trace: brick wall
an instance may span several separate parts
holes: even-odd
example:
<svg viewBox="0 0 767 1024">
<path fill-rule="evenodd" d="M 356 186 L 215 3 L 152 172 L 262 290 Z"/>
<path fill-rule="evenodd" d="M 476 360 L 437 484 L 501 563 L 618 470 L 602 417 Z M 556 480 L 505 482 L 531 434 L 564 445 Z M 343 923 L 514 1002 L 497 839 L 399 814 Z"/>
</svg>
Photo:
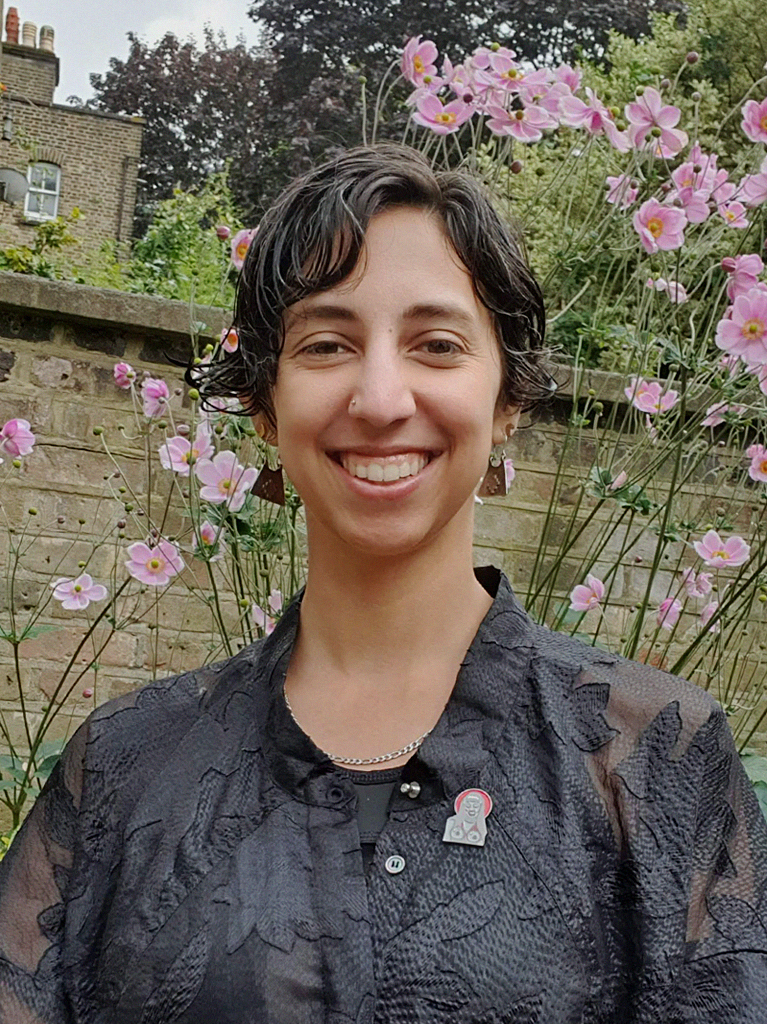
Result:
<svg viewBox="0 0 767 1024">
<path fill-rule="evenodd" d="M 113 538 L 119 509 L 104 498 L 105 480 L 115 470 L 92 431 L 95 425 L 106 425 L 127 477 L 137 468 L 133 445 L 120 443 L 119 425 L 130 427 L 132 416 L 129 394 L 114 387 L 112 369 L 119 358 L 180 385 L 181 374 L 167 365 L 166 353 L 182 359 L 188 350 L 190 312 L 185 304 L 0 273 L 0 423 L 15 415 L 29 419 L 39 439 L 34 452 L 5 486 L 0 500 L 10 520 L 24 524 L 31 506 L 39 511 L 33 526 L 43 532 L 29 553 L 24 574 L 17 580 L 13 603 L 21 615 L 44 591 L 53 571 L 73 576 L 77 560 L 91 552 L 89 537 L 101 531 Z M 517 432 L 510 447 L 518 475 L 507 498 L 488 499 L 477 510 L 475 557 L 477 564 L 492 563 L 504 568 L 521 597 L 525 595 L 566 432 L 572 391 L 565 385 L 563 400 Z M 161 614 L 156 624 L 146 615 L 116 635 L 100 660 L 97 702 L 134 688 L 146 680 L 156 649 L 162 673 L 193 667 L 206 660 L 211 614 L 201 601 L 189 601 L 187 589 L 179 587 L 179 602 L 160 602 Z M 82 621 L 55 604 L 44 621 L 57 630 L 24 643 L 23 662 L 27 706 L 38 714 L 51 696 L 63 664 L 82 635 Z M 606 619 L 610 637 L 619 637 L 646 584 L 653 537 L 621 557 L 618 536 L 601 553 L 598 572 L 618 562 L 618 573 Z M 567 453 L 566 480 L 556 513 L 561 524 L 571 511 L 581 482 L 593 461 L 593 443 L 587 436 Z M 571 548 L 556 592 L 562 597 L 582 578 L 581 557 L 604 528 L 605 518 L 597 515 L 591 527 Z M 580 394 L 592 388 L 605 403 L 625 404 L 622 377 L 594 371 L 579 382 Z M 17 735 L 21 726 L 8 649 L 0 646 L 0 708 L 13 719 Z M 67 702 L 68 714 L 59 720 L 59 730 L 71 731 L 95 703 L 81 696 L 91 677 L 84 677 Z M 690 504 L 725 501 L 724 489 L 704 486 L 710 462 L 684 494 Z M 196 310 L 193 316 L 208 323 L 214 337 L 224 322 L 222 311 Z M 114 552 L 106 544 L 90 563 L 96 576 L 114 562 Z M 666 595 L 669 575 L 660 575 L 652 598 L 659 603 Z M 0 568 L 8 563 L 7 538 L 0 530 Z M 188 414 L 187 398 L 174 397 L 180 419 Z M 7 594 L 0 594 L 0 623 L 8 616 Z M 705 664 L 692 677 L 706 684 Z M 754 643 L 758 681 L 765 682 Z M 55 571 L 56 562 L 66 550 L 66 563 Z M 754 625 L 756 638 L 764 626 L 761 618 Z M 205 579 L 194 578 L 204 594 Z M 659 486 L 667 479 L 662 470 L 657 479 Z M 633 444 L 630 434 L 622 444 Z"/>
<path fill-rule="evenodd" d="M 83 216 L 71 229 L 83 249 L 93 249 L 107 241 L 128 242 L 131 236 L 143 126 L 143 120 L 100 113 L 52 103 L 54 75 L 57 68 L 57 57 L 38 50 L 3 43 L 3 70 L 9 89 L 3 107 L 12 115 L 14 138 L 10 141 L 0 139 L 0 166 L 12 167 L 26 175 L 29 163 L 48 162 L 61 168 L 60 214 L 66 217 L 77 207 Z M 23 202 L 13 206 L 0 202 L 0 246 L 29 243 L 33 239 L 35 222 L 25 220 Z"/>
<path fill-rule="evenodd" d="M 0 79 L 11 94 L 22 96 L 31 101 L 49 104 L 53 102 L 54 90 L 58 83 L 59 73 L 59 58 L 50 52 L 5 42 L 2 46 L 2 60 L 0 64 Z"/>
</svg>

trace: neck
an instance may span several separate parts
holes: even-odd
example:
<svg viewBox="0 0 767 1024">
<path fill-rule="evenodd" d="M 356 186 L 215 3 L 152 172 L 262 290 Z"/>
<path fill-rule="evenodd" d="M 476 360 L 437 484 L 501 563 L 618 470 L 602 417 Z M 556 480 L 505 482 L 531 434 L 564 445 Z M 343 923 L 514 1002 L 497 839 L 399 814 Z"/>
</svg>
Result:
<svg viewBox="0 0 767 1024">
<path fill-rule="evenodd" d="M 314 678 L 354 679 L 357 687 L 398 688 L 439 673 L 439 669 L 457 668 L 492 600 L 473 575 L 471 551 L 472 521 L 461 528 L 462 536 L 441 536 L 436 542 L 403 556 L 360 556 L 360 552 L 313 542 L 312 527 L 309 523 L 309 575 L 301 611 L 301 624 L 295 657 L 296 667 L 312 665 Z"/>
</svg>

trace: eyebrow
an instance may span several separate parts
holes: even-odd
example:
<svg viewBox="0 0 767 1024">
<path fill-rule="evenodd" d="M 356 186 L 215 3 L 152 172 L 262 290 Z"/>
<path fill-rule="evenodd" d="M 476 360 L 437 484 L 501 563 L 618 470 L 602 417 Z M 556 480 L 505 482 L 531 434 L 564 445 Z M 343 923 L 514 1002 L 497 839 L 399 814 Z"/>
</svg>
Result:
<svg viewBox="0 0 767 1024">
<path fill-rule="evenodd" d="M 416 303 L 407 308 L 402 315 L 402 319 L 409 322 L 441 319 L 455 322 L 468 327 L 477 326 L 476 318 L 460 306 L 448 303 Z M 300 312 L 289 314 L 288 327 L 297 321 L 337 320 L 345 322 L 359 322 L 360 318 L 353 310 L 345 306 L 328 303 L 317 303 Z"/>
</svg>

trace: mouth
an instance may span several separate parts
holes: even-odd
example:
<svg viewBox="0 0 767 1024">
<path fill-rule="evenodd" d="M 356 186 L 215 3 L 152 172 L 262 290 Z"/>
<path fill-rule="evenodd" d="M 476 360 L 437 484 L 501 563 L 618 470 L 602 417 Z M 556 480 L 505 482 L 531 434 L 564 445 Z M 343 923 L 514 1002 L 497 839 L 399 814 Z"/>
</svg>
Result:
<svg viewBox="0 0 767 1024">
<path fill-rule="evenodd" d="M 384 485 L 391 484 L 407 478 L 418 476 L 433 459 L 437 453 L 421 451 L 402 452 L 384 456 L 369 456 L 354 452 L 341 451 L 329 453 L 331 458 L 343 468 L 350 476 L 373 483 Z"/>
</svg>

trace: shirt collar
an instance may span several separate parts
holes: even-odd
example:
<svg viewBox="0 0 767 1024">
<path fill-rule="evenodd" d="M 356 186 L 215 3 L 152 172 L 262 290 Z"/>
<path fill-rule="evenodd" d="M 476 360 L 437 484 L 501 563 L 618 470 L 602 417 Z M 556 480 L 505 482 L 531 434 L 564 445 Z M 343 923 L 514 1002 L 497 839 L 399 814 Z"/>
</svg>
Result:
<svg viewBox="0 0 767 1024">
<path fill-rule="evenodd" d="M 527 673 L 533 641 L 534 626 L 514 594 L 505 574 L 491 566 L 475 570 L 478 579 L 494 597 L 493 603 L 483 619 L 460 668 L 452 694 L 441 717 L 403 774 L 416 776 L 421 771 L 439 779 L 448 795 L 476 785 L 485 762 L 497 743 L 511 709 L 514 695 Z M 338 770 L 296 724 L 284 701 L 284 682 L 299 623 L 302 592 L 288 606 L 275 629 L 262 646 L 256 674 L 261 691 L 259 703 L 263 748 L 270 772 L 279 786 L 310 802 L 326 802 L 326 789 Z"/>
</svg>

